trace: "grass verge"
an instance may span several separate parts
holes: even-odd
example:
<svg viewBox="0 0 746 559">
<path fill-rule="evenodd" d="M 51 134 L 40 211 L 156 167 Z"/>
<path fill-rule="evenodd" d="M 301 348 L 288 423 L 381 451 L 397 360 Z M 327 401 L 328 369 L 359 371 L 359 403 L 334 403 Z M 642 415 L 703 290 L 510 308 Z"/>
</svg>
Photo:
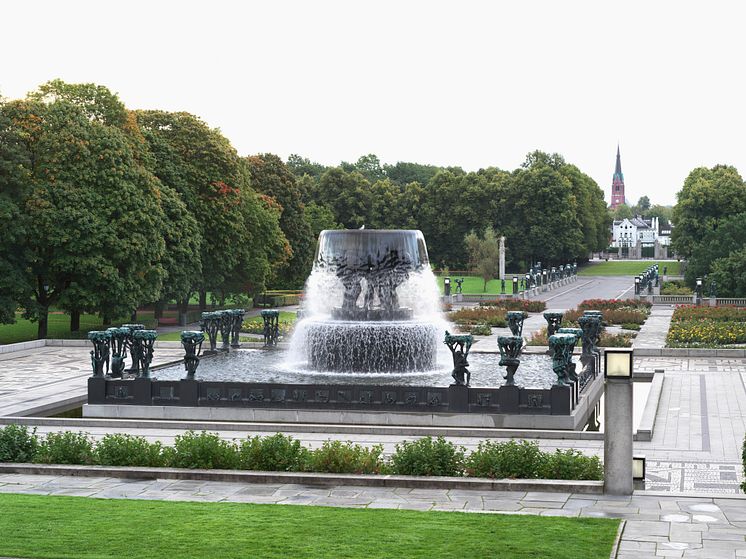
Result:
<svg viewBox="0 0 746 559">
<path fill-rule="evenodd" d="M 111 500 L 70 497 L 0 494 L 0 555 L 36 558 L 106 559 L 111 558 L 190 559 L 218 557 L 222 559 L 245 558 L 387 558 L 398 555 L 410 558 L 464 559 L 482 557 L 595 559 L 609 556 L 619 521 L 605 519 L 476 514 L 375 509 L 369 510 L 307 506 L 261 505 L 254 504 Z"/>
<path fill-rule="evenodd" d="M 473 276 L 450 275 L 451 281 L 451 294 L 456 294 L 456 284 L 455 280 L 463 278 L 462 291 L 463 294 L 490 294 L 494 295 L 501 294 L 501 280 L 497 279 L 490 280 L 485 291 L 484 286 L 484 282 L 481 277 Z M 512 294 L 512 276 L 508 276 L 505 281 L 505 294 Z M 441 293 L 444 293 L 444 276 L 436 276 L 438 284 Z M 519 281 L 523 277 L 519 275 Z"/>
<path fill-rule="evenodd" d="M 635 276 L 640 274 L 653 265 L 657 263 L 659 266 L 659 274 L 663 276 L 663 268 L 667 267 L 667 275 L 680 275 L 680 262 L 676 261 L 662 261 L 647 260 L 643 261 L 621 261 L 593 262 L 578 268 L 578 276 Z"/>
</svg>

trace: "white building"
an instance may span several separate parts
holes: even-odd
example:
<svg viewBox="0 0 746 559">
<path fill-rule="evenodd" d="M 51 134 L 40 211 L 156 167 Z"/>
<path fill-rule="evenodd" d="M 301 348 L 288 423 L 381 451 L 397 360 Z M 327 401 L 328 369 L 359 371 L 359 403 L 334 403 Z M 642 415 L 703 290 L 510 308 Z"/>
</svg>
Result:
<svg viewBox="0 0 746 559">
<path fill-rule="evenodd" d="M 648 219 L 637 216 L 630 219 L 617 220 L 613 221 L 612 228 L 612 241 L 610 246 L 617 248 L 622 247 L 635 247 L 639 241 L 642 246 L 651 246 L 657 242 L 662 246 L 670 246 L 671 224 L 665 220 L 661 220 L 656 217 Z"/>
</svg>

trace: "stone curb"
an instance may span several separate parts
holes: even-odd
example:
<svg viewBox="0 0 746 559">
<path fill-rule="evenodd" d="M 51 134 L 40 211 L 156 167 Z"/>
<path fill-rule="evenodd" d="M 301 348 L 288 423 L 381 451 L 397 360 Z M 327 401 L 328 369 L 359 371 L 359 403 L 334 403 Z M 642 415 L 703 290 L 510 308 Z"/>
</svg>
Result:
<svg viewBox="0 0 746 559">
<path fill-rule="evenodd" d="M 715 349 L 693 348 L 634 348 L 634 357 L 707 357 L 711 358 L 716 357 L 721 357 L 742 358 L 746 357 L 746 350 L 742 349 Z"/>
<path fill-rule="evenodd" d="M 122 467 L 102 466 L 48 465 L 21 463 L 2 463 L 0 467 L 0 474 L 50 475 L 63 476 L 102 477 L 137 479 L 160 479 L 273 484 L 300 484 L 307 485 L 340 486 L 395 487 L 430 489 L 532 492 L 553 492 L 583 494 L 603 494 L 603 481 L 541 480 L 527 480 L 443 477 L 437 476 L 366 475 L 288 472 L 270 472 L 231 470 L 208 470 L 168 468 Z"/>
<path fill-rule="evenodd" d="M 610 555 L 610 559 L 615 559 L 617 556 L 619 547 L 626 524 L 626 520 L 620 518 L 620 522 L 615 538 Z"/>
<path fill-rule="evenodd" d="M 652 375 L 650 391 L 648 395 L 642 416 L 636 432 L 634 441 L 652 441 L 656 417 L 663 386 L 665 374 L 662 369 Z"/>
</svg>

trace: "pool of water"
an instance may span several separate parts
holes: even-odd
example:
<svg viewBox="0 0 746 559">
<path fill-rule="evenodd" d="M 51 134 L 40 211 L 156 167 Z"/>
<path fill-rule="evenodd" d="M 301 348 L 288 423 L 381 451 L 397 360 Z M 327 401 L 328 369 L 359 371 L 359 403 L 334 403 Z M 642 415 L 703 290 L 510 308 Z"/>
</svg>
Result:
<svg viewBox="0 0 746 559">
<path fill-rule="evenodd" d="M 447 386 L 452 384 L 450 359 L 439 359 L 438 365 L 434 370 L 419 372 L 393 373 L 343 373 L 311 371 L 303 362 L 291 362 L 289 353 L 280 349 L 269 350 L 261 349 L 241 349 L 203 358 L 196 373 L 196 378 L 211 381 L 306 384 L 368 384 L 414 386 Z M 556 377 L 551 368 L 551 358 L 544 355 L 524 355 L 515 376 L 516 385 L 527 388 L 550 388 L 556 381 Z M 480 387 L 500 386 L 504 384 L 505 368 L 498 365 L 500 357 L 496 354 L 475 353 L 469 356 L 471 378 L 470 385 Z M 177 380 L 185 377 L 184 367 L 179 365 L 153 371 L 152 376 L 161 380 Z"/>
</svg>

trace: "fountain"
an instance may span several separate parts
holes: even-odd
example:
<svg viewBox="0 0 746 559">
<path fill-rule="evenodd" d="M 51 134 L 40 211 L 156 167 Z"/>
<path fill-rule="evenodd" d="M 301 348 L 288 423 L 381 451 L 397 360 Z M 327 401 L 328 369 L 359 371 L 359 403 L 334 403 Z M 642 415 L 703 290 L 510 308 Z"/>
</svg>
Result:
<svg viewBox="0 0 746 559">
<path fill-rule="evenodd" d="M 306 283 L 302 308 L 289 345 L 280 336 L 280 313 L 276 310 L 262 310 L 264 342 L 239 347 L 242 308 L 202 313 L 201 331 L 184 331 L 180 339 L 186 355 L 182 363 L 150 368 L 156 334 L 137 325 L 91 335 L 93 376 L 89 380 L 89 400 L 83 411 L 86 417 L 154 417 L 171 418 L 376 424 L 582 429 L 601 395 L 602 384 L 595 345 L 602 319 L 591 311 L 579 329 L 561 329 L 562 313 L 546 313 L 552 358 L 524 346 L 522 335 L 525 313 L 517 310 L 505 313 L 511 336 L 498 336 L 497 348 L 480 342 L 475 352 L 472 335 L 451 334 L 440 310 L 441 295 L 429 265 L 425 240 L 418 230 L 343 230 L 321 232 L 313 269 Z M 582 371 L 578 374 L 571 353 L 579 339 L 583 340 Z M 127 349 L 134 355 L 130 373 L 120 371 Z M 535 280 L 544 282 L 544 272 L 537 266 Z M 110 350 L 114 375 L 106 374 Z"/>
<path fill-rule="evenodd" d="M 321 232 L 313 270 L 307 284 L 303 317 L 297 324 L 291 346 L 297 348 L 290 358 L 305 363 L 313 370 L 352 373 L 395 373 L 432 370 L 436 366 L 439 341 L 442 337 L 443 323 L 438 311 L 438 294 L 435 279 L 430 270 L 426 246 L 421 232 L 413 230 L 362 230 L 327 230 Z"/>
</svg>

